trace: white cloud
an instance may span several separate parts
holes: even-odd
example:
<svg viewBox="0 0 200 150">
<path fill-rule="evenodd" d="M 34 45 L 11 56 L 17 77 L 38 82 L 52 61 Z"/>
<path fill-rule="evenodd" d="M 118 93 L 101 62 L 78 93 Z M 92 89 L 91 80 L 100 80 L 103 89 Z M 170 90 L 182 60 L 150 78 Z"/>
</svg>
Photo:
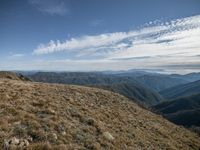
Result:
<svg viewBox="0 0 200 150">
<path fill-rule="evenodd" d="M 89 23 L 90 26 L 93 27 L 97 27 L 104 24 L 105 23 L 103 19 L 97 19 L 93 20 L 90 22 Z"/>
<path fill-rule="evenodd" d="M 186 69 L 189 70 L 193 69 L 197 70 L 200 65 L 199 57 L 200 55 L 200 15 L 195 16 L 181 19 L 174 20 L 167 22 L 153 21 L 147 24 L 147 26 L 142 28 L 138 30 L 134 30 L 127 32 L 106 33 L 98 35 L 87 35 L 80 37 L 70 39 L 63 42 L 59 41 L 51 41 L 47 44 L 40 44 L 33 52 L 33 54 L 38 55 L 43 55 L 52 53 L 63 52 L 70 57 L 70 61 L 52 62 L 52 63 L 63 66 L 69 66 L 65 64 L 69 64 L 75 68 L 87 69 L 87 67 L 93 70 L 102 70 L 111 69 L 113 70 L 139 68 L 137 69 L 146 68 L 151 68 L 155 69 L 164 67 L 173 70 L 175 67 L 177 71 L 182 68 L 182 70 Z"/>
<path fill-rule="evenodd" d="M 93 51 L 97 51 L 96 50 L 106 46 L 111 46 L 124 39 L 130 37 L 131 33 L 119 32 L 115 33 L 112 33 L 104 34 L 93 36 L 85 36 L 78 38 L 73 38 L 64 42 L 63 43 L 58 40 L 57 42 L 51 40 L 48 44 L 40 44 L 37 49 L 34 50 L 34 54 L 45 54 L 52 53 L 60 51 L 78 51 L 82 50 L 93 49 Z"/>
<path fill-rule="evenodd" d="M 10 55 L 9 57 L 8 55 L 8 58 L 13 59 L 18 58 L 20 58 L 26 55 L 21 53 L 16 53 L 16 54 L 11 52 Z"/>
<path fill-rule="evenodd" d="M 60 15 L 62 16 L 69 13 L 69 9 L 66 4 L 66 1 L 62 0 L 29 0 L 27 1 L 37 9 L 42 12 L 45 13 L 52 15 Z"/>
<path fill-rule="evenodd" d="M 143 29 L 128 32 L 124 32 L 108 33 L 97 35 L 90 36 L 88 35 L 64 41 L 65 42 L 57 41 L 51 41 L 47 44 L 41 44 L 35 49 L 33 53 L 38 55 L 43 54 L 53 53 L 63 51 L 70 53 L 70 52 L 74 52 L 74 57 L 81 56 L 85 55 L 92 58 L 93 56 L 98 55 L 104 58 L 110 58 L 108 59 L 117 58 L 139 57 L 146 56 L 151 56 L 171 54 L 179 52 L 185 52 L 196 53 L 200 54 L 200 51 L 197 52 L 197 50 L 200 46 L 200 16 L 195 16 L 186 18 L 174 20 L 170 22 L 164 23 L 164 25 L 154 24 L 153 26 L 153 22 L 148 23 L 152 26 L 142 28 Z"/>
</svg>

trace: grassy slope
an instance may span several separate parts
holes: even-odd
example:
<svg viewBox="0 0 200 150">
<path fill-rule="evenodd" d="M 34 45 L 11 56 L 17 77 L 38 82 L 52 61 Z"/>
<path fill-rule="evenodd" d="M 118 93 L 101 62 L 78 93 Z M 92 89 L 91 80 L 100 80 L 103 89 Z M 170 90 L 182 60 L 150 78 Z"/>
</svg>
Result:
<svg viewBox="0 0 200 150">
<path fill-rule="evenodd" d="M 2 146 L 4 140 L 14 136 L 24 138 L 30 136 L 34 139 L 29 148 L 42 149 L 46 147 L 45 143 L 49 142 L 48 147 L 53 147 L 59 149 L 122 149 L 195 149 L 200 149 L 200 138 L 195 134 L 183 128 L 177 126 L 169 122 L 161 117 L 141 108 L 121 95 L 99 89 L 75 86 L 36 83 L 4 79 L 0 79 L 0 145 Z M 109 140 L 103 136 L 105 132 L 109 132 L 115 139 Z"/>
</svg>

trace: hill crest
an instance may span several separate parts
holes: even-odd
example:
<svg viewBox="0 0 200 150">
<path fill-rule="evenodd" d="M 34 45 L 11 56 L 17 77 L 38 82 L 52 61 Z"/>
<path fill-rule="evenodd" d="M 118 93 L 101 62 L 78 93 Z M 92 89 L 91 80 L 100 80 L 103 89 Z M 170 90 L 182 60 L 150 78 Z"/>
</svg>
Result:
<svg viewBox="0 0 200 150">
<path fill-rule="evenodd" d="M 26 77 L 21 74 L 13 73 L 15 72 L 4 71 L 0 71 L 0 79 L 8 79 L 15 80 L 28 81 L 32 81 L 30 79 Z"/>
</svg>

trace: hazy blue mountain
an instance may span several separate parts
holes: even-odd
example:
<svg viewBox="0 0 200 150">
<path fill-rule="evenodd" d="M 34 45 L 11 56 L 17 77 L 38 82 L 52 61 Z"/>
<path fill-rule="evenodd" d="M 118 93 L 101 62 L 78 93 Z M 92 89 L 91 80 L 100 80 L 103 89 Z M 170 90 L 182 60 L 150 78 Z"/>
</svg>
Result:
<svg viewBox="0 0 200 150">
<path fill-rule="evenodd" d="M 197 81 L 185 84 L 172 87 L 161 91 L 160 94 L 166 99 L 172 99 L 188 96 L 196 94 L 199 94 L 200 92 L 200 80 Z"/>
<path fill-rule="evenodd" d="M 177 77 L 172 76 L 170 75 L 157 73 L 152 71 L 140 70 L 128 70 L 130 71 L 116 72 L 107 72 L 107 74 L 111 73 L 113 75 L 120 77 L 126 77 L 133 78 L 147 87 L 151 89 L 156 91 L 160 91 L 174 86 L 182 84 L 189 83 L 190 81 Z"/>
<path fill-rule="evenodd" d="M 161 74 L 154 72 L 156 71 L 149 70 L 145 69 L 147 70 L 141 69 L 130 69 L 132 70 L 122 71 L 111 71 L 107 72 L 109 71 L 103 72 L 104 74 L 108 74 L 112 75 L 110 74 L 118 76 L 125 77 L 129 76 L 130 77 L 137 77 L 145 75 L 161 75 Z"/>
<path fill-rule="evenodd" d="M 140 82 L 151 89 L 155 90 L 156 91 L 160 91 L 174 86 L 183 84 L 188 83 L 188 81 L 181 79 L 173 77 L 171 77 L 167 75 L 161 75 L 158 74 L 154 75 L 145 75 L 136 77 L 136 80 Z"/>
<path fill-rule="evenodd" d="M 164 117 L 165 117 L 171 121 L 179 125 L 190 126 L 199 126 L 200 128 L 200 93 L 195 95 L 194 95 L 177 99 L 170 101 L 163 102 L 153 107 L 156 110 L 162 113 Z"/>
<path fill-rule="evenodd" d="M 174 74 L 170 75 L 170 76 L 178 78 L 192 82 L 199 80 L 200 80 L 200 73 L 189 73 L 191 74 L 182 75 Z"/>
</svg>

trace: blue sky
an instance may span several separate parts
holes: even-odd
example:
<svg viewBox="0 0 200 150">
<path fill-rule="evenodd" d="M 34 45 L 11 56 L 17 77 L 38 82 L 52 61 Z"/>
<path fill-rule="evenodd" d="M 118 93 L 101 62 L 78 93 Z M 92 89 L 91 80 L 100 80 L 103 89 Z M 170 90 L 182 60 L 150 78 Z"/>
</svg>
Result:
<svg viewBox="0 0 200 150">
<path fill-rule="evenodd" d="M 121 70 L 134 69 L 162 69 L 167 72 L 178 73 L 184 73 L 200 71 L 200 0 L 150 0 L 152 1 L 143 0 L 63 0 L 0 0 L 0 70 L 24 70 L 81 71 Z"/>
</svg>

